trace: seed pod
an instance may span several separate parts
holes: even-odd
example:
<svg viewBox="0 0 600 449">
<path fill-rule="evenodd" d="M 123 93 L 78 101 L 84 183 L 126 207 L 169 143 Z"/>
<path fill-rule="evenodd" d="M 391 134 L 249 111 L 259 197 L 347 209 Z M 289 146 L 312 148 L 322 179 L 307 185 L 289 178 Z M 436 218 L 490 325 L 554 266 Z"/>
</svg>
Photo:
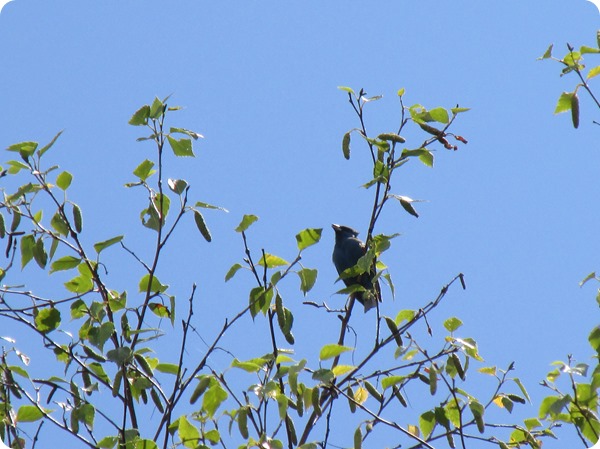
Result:
<svg viewBox="0 0 600 449">
<path fill-rule="evenodd" d="M 579 100 L 576 92 L 575 91 L 571 97 L 571 110 L 573 126 L 577 129 L 579 125 Z"/>
</svg>

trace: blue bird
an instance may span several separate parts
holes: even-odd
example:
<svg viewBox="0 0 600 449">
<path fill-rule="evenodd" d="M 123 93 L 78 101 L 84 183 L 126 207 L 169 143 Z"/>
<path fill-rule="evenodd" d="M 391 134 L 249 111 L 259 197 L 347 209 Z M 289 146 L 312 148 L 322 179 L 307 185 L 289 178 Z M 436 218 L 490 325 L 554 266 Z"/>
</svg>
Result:
<svg viewBox="0 0 600 449">
<path fill-rule="evenodd" d="M 332 224 L 332 227 L 335 232 L 335 244 L 332 259 L 337 271 L 340 275 L 346 270 L 355 266 L 359 260 L 366 252 L 366 248 L 363 242 L 357 238 L 358 231 L 344 225 Z M 370 271 L 354 277 L 342 278 L 346 286 L 359 285 L 363 287 L 366 291 L 359 291 L 352 294 L 356 300 L 363 304 L 365 312 L 377 306 L 377 301 L 381 301 L 381 293 L 378 280 L 373 283 L 376 272 L 374 264 Z"/>
</svg>

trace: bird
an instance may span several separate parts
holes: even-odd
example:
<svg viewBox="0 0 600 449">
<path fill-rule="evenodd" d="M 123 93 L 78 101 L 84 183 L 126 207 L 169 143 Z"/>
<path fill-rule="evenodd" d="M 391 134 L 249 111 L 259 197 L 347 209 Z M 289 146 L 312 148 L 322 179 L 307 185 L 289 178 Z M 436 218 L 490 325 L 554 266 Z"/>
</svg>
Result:
<svg viewBox="0 0 600 449">
<path fill-rule="evenodd" d="M 359 260 L 366 252 L 365 244 L 361 240 L 357 238 L 359 232 L 352 228 L 347 226 L 336 224 L 331 224 L 335 234 L 335 244 L 332 256 L 332 260 L 340 277 L 344 271 L 355 266 Z M 377 301 L 381 301 L 381 292 L 378 280 L 373 281 L 376 274 L 375 264 L 374 262 L 371 270 L 354 277 L 347 277 L 342 279 L 346 286 L 358 285 L 362 286 L 365 290 L 352 293 L 353 297 L 363 305 L 365 313 L 369 310 L 377 306 Z"/>
</svg>

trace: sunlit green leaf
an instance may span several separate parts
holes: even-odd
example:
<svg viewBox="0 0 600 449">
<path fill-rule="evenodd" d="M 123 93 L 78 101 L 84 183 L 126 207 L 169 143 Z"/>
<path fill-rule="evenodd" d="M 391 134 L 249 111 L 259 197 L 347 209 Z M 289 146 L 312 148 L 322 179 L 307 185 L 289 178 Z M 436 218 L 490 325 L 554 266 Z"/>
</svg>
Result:
<svg viewBox="0 0 600 449">
<path fill-rule="evenodd" d="M 122 234 L 121 236 L 117 236 L 107 240 L 94 244 L 94 248 L 95 250 L 98 254 L 105 249 L 113 245 L 122 241 L 123 237 Z"/>
<path fill-rule="evenodd" d="M 58 259 L 51 264 L 50 274 L 54 272 L 59 271 L 68 270 L 77 267 L 82 260 L 78 258 L 73 256 L 65 256 L 59 259 Z"/>
<path fill-rule="evenodd" d="M 313 287 L 316 281 L 318 273 L 319 272 L 315 269 L 304 268 L 297 272 L 300 278 L 301 284 L 300 288 L 302 292 L 306 295 L 306 293 L 310 291 Z"/>
<path fill-rule="evenodd" d="M 150 176 L 157 171 L 153 169 L 155 163 L 147 159 L 140 163 L 132 173 L 143 181 L 144 181 Z"/>
<path fill-rule="evenodd" d="M 168 141 L 173 151 L 176 156 L 185 157 L 193 157 L 194 155 L 192 148 L 192 140 L 185 138 L 180 139 L 176 139 L 167 135 Z"/>
<path fill-rule="evenodd" d="M 21 252 L 21 267 L 23 268 L 32 260 L 33 256 L 33 249 L 35 245 L 35 239 L 32 234 L 28 234 L 21 238 L 20 246 Z"/>
<path fill-rule="evenodd" d="M 552 57 L 552 53 L 553 45 L 552 43 L 547 49 L 543 55 L 540 57 L 536 59 L 540 60 L 547 59 Z"/>
<path fill-rule="evenodd" d="M 186 415 L 182 415 L 179 419 L 178 426 L 178 435 L 184 447 L 192 449 L 197 449 L 200 442 L 200 433 L 198 429 L 192 424 L 187 419 Z"/>
<path fill-rule="evenodd" d="M 223 389 L 219 383 L 216 383 L 208 389 L 203 396 L 202 409 L 204 411 L 212 418 L 218 408 L 225 400 L 228 396 L 227 392 Z"/>
<path fill-rule="evenodd" d="M 572 101 L 573 93 L 571 92 L 563 92 L 559 98 L 555 109 L 554 114 L 556 114 L 564 112 L 571 110 Z"/>
<path fill-rule="evenodd" d="M 319 242 L 321 238 L 322 228 L 306 228 L 296 235 L 296 239 L 298 248 L 301 251 Z"/>
<path fill-rule="evenodd" d="M 258 217 L 254 215 L 244 215 L 242 220 L 238 226 L 235 229 L 236 232 L 241 232 L 246 231 L 249 227 L 251 225 L 258 220 Z"/>
<path fill-rule="evenodd" d="M 43 418 L 44 414 L 37 406 L 31 405 L 23 405 L 19 407 L 17 412 L 16 419 L 17 422 L 34 422 L 39 420 Z M 43 410 L 48 414 L 51 410 Z"/>
<path fill-rule="evenodd" d="M 341 345 L 337 344 L 328 344 L 323 346 L 320 352 L 319 357 L 320 360 L 326 360 L 337 356 L 343 353 L 348 351 L 352 351 L 354 348 Z"/>
<path fill-rule="evenodd" d="M 150 115 L 150 106 L 144 105 L 134 113 L 128 123 L 134 126 L 140 126 L 148 124 L 148 119 Z"/>
<path fill-rule="evenodd" d="M 142 278 L 139 283 L 139 292 L 160 293 L 164 293 L 168 289 L 168 285 L 163 285 L 154 274 L 151 278 L 150 274 L 145 274 Z"/>
<path fill-rule="evenodd" d="M 56 329 L 60 326 L 61 320 L 61 315 L 58 309 L 51 307 L 40 309 L 35 317 L 35 325 L 37 330 L 44 333 L 50 332 Z"/>
<path fill-rule="evenodd" d="M 56 182 L 57 186 L 63 190 L 67 190 L 68 188 L 71 184 L 73 178 L 72 174 L 66 171 L 63 171 L 63 172 L 59 174 L 56 180 Z"/>
<path fill-rule="evenodd" d="M 264 257 L 261 257 L 258 263 L 261 266 L 265 266 L 269 268 L 273 268 L 275 267 L 289 265 L 289 263 L 282 258 L 278 256 L 271 254 L 265 253 Z"/>
<path fill-rule="evenodd" d="M 67 223 L 64 219 L 62 215 L 57 211 L 51 220 L 51 225 L 58 234 L 65 236 L 67 236 L 69 232 L 69 227 Z"/>
</svg>

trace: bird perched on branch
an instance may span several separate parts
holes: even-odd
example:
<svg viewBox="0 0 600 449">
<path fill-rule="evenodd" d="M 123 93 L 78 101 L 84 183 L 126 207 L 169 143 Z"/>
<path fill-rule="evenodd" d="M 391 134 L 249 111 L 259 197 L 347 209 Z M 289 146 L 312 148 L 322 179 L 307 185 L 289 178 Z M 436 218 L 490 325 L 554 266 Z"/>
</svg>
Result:
<svg viewBox="0 0 600 449">
<path fill-rule="evenodd" d="M 335 232 L 335 244 L 332 259 L 338 273 L 341 276 L 344 271 L 356 266 L 360 258 L 366 254 L 366 248 L 364 243 L 357 238 L 359 232 L 345 225 L 332 224 L 332 227 Z M 376 275 L 375 262 L 373 259 L 373 263 L 369 270 L 355 276 L 343 277 L 342 278 L 346 286 L 358 285 L 362 286 L 365 290 L 352 293 L 353 297 L 363 305 L 365 312 L 377 306 L 377 301 L 381 301 L 381 293 L 378 281 L 373 282 Z"/>
</svg>

